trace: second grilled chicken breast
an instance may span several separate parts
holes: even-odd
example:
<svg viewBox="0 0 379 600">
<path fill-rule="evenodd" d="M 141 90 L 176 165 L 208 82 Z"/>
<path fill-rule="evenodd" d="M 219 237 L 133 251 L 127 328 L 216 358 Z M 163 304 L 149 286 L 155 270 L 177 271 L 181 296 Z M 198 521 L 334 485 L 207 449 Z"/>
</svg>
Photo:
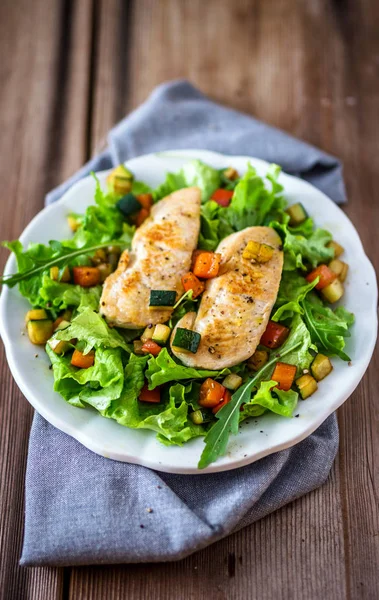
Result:
<svg viewBox="0 0 379 600">
<path fill-rule="evenodd" d="M 126 328 L 141 328 L 150 324 L 163 323 L 170 318 L 172 310 L 166 309 L 149 309 L 150 290 L 175 290 L 179 299 L 183 292 L 181 277 L 190 270 L 192 252 L 197 246 L 200 224 L 200 210 L 201 194 L 197 187 L 179 190 L 163 199 L 153 206 L 150 217 L 138 228 L 133 238 L 131 251 L 126 251 L 122 254 L 117 270 L 105 280 L 100 305 L 100 311 L 106 318 L 108 322 L 116 326 Z"/>
<path fill-rule="evenodd" d="M 187 313 L 178 323 L 171 337 L 171 345 L 173 353 L 187 366 L 213 370 L 217 370 L 235 365 L 249 358 L 254 352 L 267 325 L 271 311 L 276 299 L 281 278 L 283 263 L 283 255 L 280 237 L 271 227 L 250 227 L 226 237 L 215 250 L 222 255 L 220 270 L 218 276 L 207 281 L 198 312 Z M 172 346 L 177 327 L 193 330 L 202 336 L 197 352 L 193 354 Z M 260 264 L 245 258 L 241 255 L 249 241 L 253 241 L 271 246 L 274 250 L 272 257 L 268 262 Z"/>
</svg>

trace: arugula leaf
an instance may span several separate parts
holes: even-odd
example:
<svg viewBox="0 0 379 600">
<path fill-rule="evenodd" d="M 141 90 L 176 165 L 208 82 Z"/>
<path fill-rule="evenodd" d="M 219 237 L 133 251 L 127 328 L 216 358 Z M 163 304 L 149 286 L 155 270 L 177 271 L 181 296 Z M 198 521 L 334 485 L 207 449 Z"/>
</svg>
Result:
<svg viewBox="0 0 379 600">
<path fill-rule="evenodd" d="M 350 337 L 349 327 L 354 323 L 354 316 L 342 307 L 338 307 L 335 311 L 323 305 L 321 301 L 315 294 L 311 294 L 308 299 L 304 299 L 301 304 L 304 311 L 304 318 L 312 340 L 321 351 L 330 356 L 337 355 L 343 360 L 350 361 L 349 357 L 343 350 L 345 346 L 345 339 Z"/>
<path fill-rule="evenodd" d="M 57 339 L 68 341 L 74 338 L 86 343 L 83 351 L 85 355 L 93 348 L 105 347 L 110 348 L 121 348 L 130 354 L 131 348 L 117 330 L 108 326 L 105 320 L 101 317 L 99 313 L 95 312 L 90 308 L 84 308 L 71 322 L 67 328 L 57 331 L 54 337 Z"/>
<path fill-rule="evenodd" d="M 153 389 L 158 386 L 171 381 L 177 381 L 191 379 L 203 379 L 209 377 L 215 378 L 224 376 L 230 373 L 230 369 L 224 369 L 220 371 L 202 370 L 184 366 L 174 361 L 169 354 L 167 348 L 163 348 L 157 357 L 151 357 L 148 363 L 148 368 L 145 374 L 149 383 L 149 389 Z"/>
<path fill-rule="evenodd" d="M 277 298 L 274 308 L 274 311 L 270 318 L 274 321 L 284 320 L 291 317 L 296 313 L 303 314 L 303 309 L 300 303 L 306 296 L 318 283 L 318 278 L 317 278 L 309 284 L 306 279 L 296 272 L 288 271 L 283 271 Z"/>
</svg>

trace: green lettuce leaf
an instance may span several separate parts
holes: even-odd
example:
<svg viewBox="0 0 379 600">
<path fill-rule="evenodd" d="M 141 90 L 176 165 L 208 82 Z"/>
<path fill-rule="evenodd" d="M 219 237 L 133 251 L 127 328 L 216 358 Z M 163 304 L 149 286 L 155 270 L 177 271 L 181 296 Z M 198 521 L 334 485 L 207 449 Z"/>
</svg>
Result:
<svg viewBox="0 0 379 600">
<path fill-rule="evenodd" d="M 283 271 L 278 294 L 271 318 L 271 320 L 276 321 L 285 320 L 292 317 L 296 313 L 303 314 L 303 309 L 300 303 L 313 288 L 317 285 L 318 278 L 309 284 L 306 279 L 296 272 L 288 271 Z"/>
<path fill-rule="evenodd" d="M 290 228 L 285 224 L 272 221 L 271 226 L 275 228 L 281 236 L 283 241 L 284 255 L 284 270 L 294 270 L 298 268 L 303 270 L 307 270 L 307 264 L 314 268 L 320 263 L 328 262 L 334 257 L 334 250 L 325 246 L 332 240 L 332 236 L 327 230 L 317 229 L 307 238 L 304 235 L 292 233 Z"/>
<path fill-rule="evenodd" d="M 41 285 L 37 302 L 38 306 L 44 307 L 57 312 L 65 309 L 69 307 L 82 307 L 86 306 L 96 310 L 98 309 L 101 293 L 101 286 L 96 286 L 89 288 L 84 288 L 80 286 L 67 283 L 58 282 L 53 280 L 47 275 L 43 275 L 41 281 Z"/>
<path fill-rule="evenodd" d="M 297 405 L 298 397 L 298 393 L 292 390 L 285 391 L 275 388 L 278 382 L 271 380 L 269 381 L 262 381 L 259 386 L 257 391 L 253 397 L 248 403 L 244 405 L 244 412 L 248 417 L 250 407 L 258 405 L 258 406 L 285 417 L 291 417 Z"/>
<path fill-rule="evenodd" d="M 157 357 L 151 357 L 148 363 L 148 368 L 145 374 L 149 383 L 149 389 L 153 389 L 158 386 L 171 381 L 177 381 L 191 379 L 203 379 L 209 377 L 215 378 L 224 376 L 230 373 L 230 369 L 224 369 L 221 371 L 201 370 L 189 367 L 176 363 L 173 358 L 169 355 L 168 351 L 165 347 Z"/>
<path fill-rule="evenodd" d="M 196 186 L 200 188 L 203 202 L 207 201 L 215 190 L 221 185 L 221 176 L 219 171 L 199 160 L 193 160 L 184 165 L 181 171 L 177 173 L 167 173 L 165 181 L 153 191 L 153 197 L 155 202 L 177 190 L 187 187 Z"/>
</svg>

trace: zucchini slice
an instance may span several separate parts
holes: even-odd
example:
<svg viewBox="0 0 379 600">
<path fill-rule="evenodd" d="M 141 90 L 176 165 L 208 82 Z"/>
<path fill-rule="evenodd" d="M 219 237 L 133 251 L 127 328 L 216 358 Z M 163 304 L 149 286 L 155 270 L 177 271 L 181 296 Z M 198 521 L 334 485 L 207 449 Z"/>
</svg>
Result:
<svg viewBox="0 0 379 600">
<path fill-rule="evenodd" d="M 142 207 L 142 206 L 135 195 L 131 193 L 128 193 L 119 200 L 116 204 L 117 208 L 121 211 L 124 216 L 127 217 L 139 211 Z"/>
<path fill-rule="evenodd" d="M 330 248 L 334 250 L 334 258 L 339 258 L 344 252 L 344 248 L 337 242 L 333 240 L 327 244 L 327 248 Z"/>
<path fill-rule="evenodd" d="M 329 269 L 331 269 L 337 276 L 340 280 L 342 282 L 344 282 L 346 278 L 348 270 L 348 264 L 338 259 L 333 259 L 329 264 Z"/>
<path fill-rule="evenodd" d="M 322 295 L 329 303 L 334 303 L 338 301 L 343 296 L 344 292 L 344 286 L 338 278 L 334 280 L 334 281 L 320 291 Z"/>
<path fill-rule="evenodd" d="M 289 215 L 290 219 L 289 223 L 291 226 L 295 226 L 299 225 L 305 221 L 309 217 L 306 211 L 301 203 L 296 203 L 288 208 L 285 212 Z"/>
<path fill-rule="evenodd" d="M 166 290 L 150 290 L 150 299 L 149 306 L 153 308 L 172 308 L 176 301 L 176 291 Z"/>
<path fill-rule="evenodd" d="M 199 425 L 210 421 L 211 419 L 210 415 L 204 410 L 199 409 L 189 414 L 189 417 L 194 424 Z"/>
<path fill-rule="evenodd" d="M 239 388 L 242 383 L 242 378 L 238 375 L 234 373 L 230 373 L 222 382 L 222 385 L 228 389 L 233 391 Z"/>
<path fill-rule="evenodd" d="M 325 378 L 332 371 L 333 367 L 331 362 L 329 358 L 325 355 L 318 353 L 314 359 L 311 365 L 311 371 L 314 378 L 319 381 Z"/>
<path fill-rule="evenodd" d="M 171 329 L 167 325 L 161 324 L 157 324 L 154 329 L 153 332 L 152 340 L 158 343 L 159 344 L 165 344 L 167 341 L 171 333 Z"/>
<path fill-rule="evenodd" d="M 172 346 L 192 353 L 196 353 L 200 343 L 201 337 L 199 333 L 192 330 L 181 328 L 177 328 L 172 345 Z"/>
<path fill-rule="evenodd" d="M 26 325 L 29 321 L 33 321 L 44 320 L 48 319 L 48 315 L 44 309 L 32 309 L 27 312 L 25 317 L 25 321 Z"/>
<path fill-rule="evenodd" d="M 152 324 L 147 326 L 140 338 L 143 343 L 147 342 L 147 341 L 152 339 L 154 332 L 154 327 Z"/>
<path fill-rule="evenodd" d="M 32 343 L 38 345 L 45 345 L 52 335 L 53 333 L 53 321 L 48 319 L 42 320 L 30 320 L 27 325 L 27 329 L 29 338 Z"/>
<path fill-rule="evenodd" d="M 307 374 L 302 376 L 296 380 L 296 384 L 299 390 L 301 396 L 303 400 L 304 400 L 313 394 L 318 388 L 316 380 L 310 375 Z"/>
</svg>

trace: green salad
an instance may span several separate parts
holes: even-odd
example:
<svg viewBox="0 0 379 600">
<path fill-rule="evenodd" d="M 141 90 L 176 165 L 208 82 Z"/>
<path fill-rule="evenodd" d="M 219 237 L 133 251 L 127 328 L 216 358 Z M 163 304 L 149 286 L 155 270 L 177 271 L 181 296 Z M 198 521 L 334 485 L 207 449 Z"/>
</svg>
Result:
<svg viewBox="0 0 379 600">
<path fill-rule="evenodd" d="M 162 444 L 179 446 L 201 435 L 205 444 L 197 466 L 204 468 L 225 454 L 230 434 L 236 434 L 241 421 L 272 412 L 287 418 L 293 418 L 299 399 L 304 400 L 316 391 L 318 383 L 332 371 L 331 356 L 350 361 L 344 346 L 355 317 L 342 306 L 332 307 L 343 295 L 348 265 L 340 259 L 343 249 L 328 231 L 317 228 L 300 203 L 288 207 L 282 186 L 278 182 L 280 167 L 272 164 L 262 178 L 250 164 L 243 176 L 231 167 L 219 170 L 194 159 L 176 173 L 168 173 L 163 183 L 154 189 L 136 179 L 122 164 L 108 175 L 106 189 L 102 189 L 97 178 L 93 204 L 82 214 L 70 213 L 67 217 L 72 233 L 70 239 L 23 247 L 20 241 L 4 242 L 4 246 L 15 254 L 19 273 L 1 276 L 0 284 L 16 286 L 32 305 L 26 316 L 26 329 L 32 343 L 44 346 L 51 362 L 55 390 L 70 404 L 83 411 L 89 404 L 102 415 L 127 427 L 153 430 Z M 185 366 L 172 352 L 170 341 L 185 352 L 196 353 L 202 335 L 189 329 L 173 328 L 189 312 L 198 311 L 207 282 L 218 275 L 220 264 L 219 243 L 231 234 L 253 226 L 270 226 L 280 235 L 284 261 L 279 290 L 267 326 L 253 355 L 241 363 L 219 370 L 207 370 Z M 201 192 L 200 232 L 191 270 L 182 277 L 183 291 L 179 296 L 171 291 L 152 290 L 150 296 L 151 307 L 169 308 L 167 322 L 136 329 L 114 327 L 98 312 L 103 283 L 116 269 L 123 251 L 130 248 L 135 231 L 149 216 L 152 207 L 174 191 L 197 186 Z M 243 258 L 257 265 L 269 264 L 274 250 L 268 245 L 250 241 L 243 253 Z"/>
</svg>

